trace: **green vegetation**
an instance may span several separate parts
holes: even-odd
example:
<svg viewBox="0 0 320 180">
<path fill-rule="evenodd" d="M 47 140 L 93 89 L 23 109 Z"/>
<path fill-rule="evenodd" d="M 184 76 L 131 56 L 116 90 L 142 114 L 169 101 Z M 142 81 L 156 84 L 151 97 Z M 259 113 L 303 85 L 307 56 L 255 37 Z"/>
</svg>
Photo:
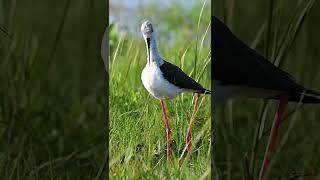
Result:
<svg viewBox="0 0 320 180">
<path fill-rule="evenodd" d="M 0 1 L 0 26 L 10 34 L 10 38 L 0 31 L 0 179 L 84 179 L 105 178 L 107 173 L 103 174 L 106 166 L 106 134 L 107 130 L 106 123 L 106 75 L 100 55 L 100 46 L 102 34 L 106 25 L 106 5 L 104 1 L 72 1 L 68 0 L 48 1 Z"/>
<path fill-rule="evenodd" d="M 174 100 L 165 103 L 171 127 L 171 162 L 166 162 L 166 134 L 161 110 L 160 101 L 150 96 L 143 86 L 140 77 L 146 62 L 146 47 L 141 34 L 128 34 L 121 37 L 114 25 L 110 32 L 110 78 L 109 115 L 110 119 L 109 144 L 110 159 L 109 164 L 109 177 L 117 179 L 121 179 L 130 177 L 134 179 L 155 179 L 171 177 L 185 179 L 197 179 L 201 178 L 209 179 L 211 175 L 210 167 L 211 157 L 210 139 L 211 125 L 211 105 L 210 95 L 203 98 L 193 127 L 191 144 L 192 154 L 186 157 L 179 166 L 179 158 L 185 146 L 185 136 L 188 123 L 191 117 L 193 97 L 192 93 L 186 93 L 179 96 Z M 136 22 L 135 28 L 139 29 L 143 20 L 148 19 L 152 22 L 157 33 L 158 47 L 163 58 L 177 65 L 206 87 L 210 89 L 210 65 L 211 61 L 210 48 L 210 3 L 206 3 L 202 12 L 202 3 L 200 2 L 190 9 L 181 9 L 178 4 L 173 4 L 167 8 L 161 9 L 149 4 L 145 9 L 153 9 L 152 13 L 159 12 L 152 15 L 151 12 L 141 15 L 145 17 L 131 21 Z M 168 36 L 175 32 L 175 36 L 171 40 Z"/>
<path fill-rule="evenodd" d="M 319 18 L 320 2 L 312 0 L 250 1 L 251 0 L 235 1 L 213 1 L 214 7 L 213 14 L 223 17 L 238 37 L 256 49 L 282 68 L 294 76 L 297 81 L 308 87 L 320 90 L 319 49 L 320 36 L 317 34 L 320 30 Z M 214 153 L 217 171 L 222 179 L 256 179 L 261 166 L 271 125 L 277 104 L 273 101 L 268 102 L 260 100 L 231 100 L 215 114 L 214 119 L 216 134 Z M 268 179 L 279 179 L 300 178 L 305 179 L 319 178 L 320 172 L 320 150 L 319 146 L 320 140 L 319 132 L 320 126 L 320 105 L 305 105 L 301 108 L 298 104 L 291 103 L 287 112 L 287 116 L 281 126 L 277 147 L 270 169 Z"/>
</svg>

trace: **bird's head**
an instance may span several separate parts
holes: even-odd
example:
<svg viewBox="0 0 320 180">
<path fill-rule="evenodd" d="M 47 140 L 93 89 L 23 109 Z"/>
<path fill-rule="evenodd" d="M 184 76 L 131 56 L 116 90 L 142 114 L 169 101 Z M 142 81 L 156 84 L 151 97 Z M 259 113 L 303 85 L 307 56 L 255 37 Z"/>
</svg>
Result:
<svg viewBox="0 0 320 180">
<path fill-rule="evenodd" d="M 146 39 L 147 39 L 152 37 L 154 33 L 153 29 L 152 24 L 151 22 L 147 20 L 147 22 L 146 20 L 143 24 L 142 22 L 141 29 L 142 34 L 145 40 Z"/>
</svg>

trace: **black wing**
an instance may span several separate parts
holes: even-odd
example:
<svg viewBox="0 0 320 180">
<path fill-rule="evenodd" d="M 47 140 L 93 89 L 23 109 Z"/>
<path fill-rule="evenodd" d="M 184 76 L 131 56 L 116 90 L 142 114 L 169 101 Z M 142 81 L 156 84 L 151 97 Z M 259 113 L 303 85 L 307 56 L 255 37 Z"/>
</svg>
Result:
<svg viewBox="0 0 320 180">
<path fill-rule="evenodd" d="M 201 85 L 191 78 L 186 74 L 178 67 L 168 62 L 164 61 L 164 63 L 160 66 L 160 70 L 162 71 L 164 78 L 170 82 L 171 83 L 180 88 L 185 89 L 194 90 L 195 92 L 204 93 L 208 94 L 211 91 L 204 89 Z"/>
<path fill-rule="evenodd" d="M 270 89 L 277 90 L 289 91 L 293 89 L 304 89 L 301 85 L 297 84 L 290 75 L 277 67 L 270 62 L 257 52 L 246 45 L 238 39 L 232 33 L 226 26 L 215 17 L 213 17 L 213 51 L 214 55 L 213 72 L 214 79 L 218 80 L 235 85 L 244 85 L 253 87 Z"/>
<path fill-rule="evenodd" d="M 302 92 L 306 92 L 311 94 L 310 98 L 306 95 L 303 101 L 308 102 L 320 102 L 319 97 L 319 93 L 305 88 L 297 83 L 295 81 L 289 74 L 277 67 L 257 52 L 245 44 L 240 40 L 230 31 L 228 27 L 215 17 L 213 17 L 213 79 L 221 81 L 227 85 L 237 85 L 283 91 L 290 93 L 290 100 L 295 101 L 299 101 Z"/>
</svg>

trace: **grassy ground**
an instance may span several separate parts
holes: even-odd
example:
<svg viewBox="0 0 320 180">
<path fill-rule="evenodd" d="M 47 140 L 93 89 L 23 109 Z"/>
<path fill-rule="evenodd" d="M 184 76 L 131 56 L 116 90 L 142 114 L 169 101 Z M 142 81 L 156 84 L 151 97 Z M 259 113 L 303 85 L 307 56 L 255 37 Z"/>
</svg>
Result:
<svg viewBox="0 0 320 180">
<path fill-rule="evenodd" d="M 231 1 L 227 5 L 214 1 L 214 14 L 225 17 L 229 25 L 235 33 L 241 39 L 259 51 L 294 76 L 298 81 L 308 87 L 320 90 L 319 77 L 320 79 L 319 48 L 320 37 L 318 34 L 320 27 L 318 22 L 320 3 L 311 1 L 284 1 L 244 1 L 239 2 Z M 253 179 L 257 178 L 262 162 L 267 140 L 269 135 L 268 130 L 271 126 L 276 106 L 276 102 L 269 102 L 267 107 L 264 106 L 265 102 L 258 100 L 252 100 L 246 101 L 239 99 L 230 101 L 215 114 L 214 119 L 217 128 L 215 152 L 217 170 L 223 179 Z M 320 177 L 319 145 L 320 141 L 319 131 L 320 125 L 320 110 L 318 105 L 304 105 L 301 109 L 296 108 L 296 104 L 291 104 L 287 113 L 294 111 L 281 126 L 277 147 L 278 148 L 272 161 L 268 179 L 287 179 L 291 178 L 316 179 Z M 262 111 L 266 109 L 265 118 L 259 118 Z M 266 20 L 272 16 L 272 21 Z M 258 32 L 262 32 L 260 37 Z M 269 5 L 273 2 L 273 6 Z"/>
<path fill-rule="evenodd" d="M 71 1 L 67 0 L 49 1 L 31 0 L 33 1 L 0 1 L 0 26 L 10 34 L 10 39 L 0 31 L 0 179 L 91 179 L 104 177 L 103 170 L 106 159 L 106 87 L 105 74 L 100 54 L 100 44 L 103 31 L 106 24 L 106 4 L 102 1 Z"/>
<path fill-rule="evenodd" d="M 119 36 L 115 28 L 110 33 L 110 58 L 111 62 L 110 77 L 110 95 L 109 99 L 110 105 L 109 115 L 110 119 L 109 144 L 110 159 L 109 164 L 110 171 L 109 176 L 115 179 L 121 179 L 130 177 L 136 179 L 147 178 L 165 178 L 169 177 L 186 179 L 210 178 L 210 134 L 211 126 L 210 97 L 204 97 L 197 115 L 192 134 L 192 153 L 179 165 L 179 158 L 185 145 L 186 128 L 192 112 L 193 95 L 187 93 L 178 97 L 173 101 L 166 101 L 166 107 L 171 125 L 171 142 L 172 156 L 170 162 L 166 162 L 166 137 L 160 101 L 150 96 L 143 86 L 140 78 L 142 70 L 146 62 L 146 48 L 141 35 L 133 35 L 129 34 L 123 37 Z M 160 16 L 146 16 L 154 25 L 155 30 L 162 29 L 157 32 L 158 44 L 162 57 L 179 66 L 186 72 L 201 82 L 205 87 L 210 88 L 210 31 L 205 32 L 210 25 L 210 4 L 205 5 L 199 27 L 197 25 L 202 5 L 200 3 L 183 14 L 178 5 L 173 5 L 163 11 Z M 170 33 L 177 33 L 171 44 L 166 44 Z M 139 30 L 142 20 L 137 20 L 136 26 Z M 196 68 L 193 67 L 196 62 Z"/>
</svg>

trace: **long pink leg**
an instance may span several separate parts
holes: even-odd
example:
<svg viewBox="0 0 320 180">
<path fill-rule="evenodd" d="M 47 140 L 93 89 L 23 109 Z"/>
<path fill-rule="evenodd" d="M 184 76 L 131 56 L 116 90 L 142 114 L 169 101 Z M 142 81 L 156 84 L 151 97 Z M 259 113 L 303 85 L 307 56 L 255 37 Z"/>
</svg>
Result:
<svg viewBox="0 0 320 180">
<path fill-rule="evenodd" d="M 170 160 L 170 130 L 169 123 L 167 115 L 164 104 L 163 100 L 161 100 L 161 104 L 162 110 L 164 117 L 165 124 L 166 128 L 167 144 L 167 160 Z"/>
<path fill-rule="evenodd" d="M 196 98 L 195 105 L 193 110 L 192 117 L 189 124 L 188 129 L 187 127 L 186 143 L 187 152 L 190 153 L 190 144 L 191 130 L 193 122 L 194 121 L 198 106 L 200 95 L 200 93 L 198 93 Z"/>
<path fill-rule="evenodd" d="M 266 174 L 268 170 L 270 161 L 272 157 L 272 153 L 275 145 L 279 129 L 284 112 L 286 107 L 288 103 L 288 99 L 289 99 L 288 95 L 284 95 L 280 97 L 280 101 L 278 107 L 272 126 L 271 133 L 269 137 L 267 148 L 265 153 L 263 162 L 262 167 L 260 171 L 259 178 L 259 180 L 264 180 L 266 176 Z"/>
</svg>

